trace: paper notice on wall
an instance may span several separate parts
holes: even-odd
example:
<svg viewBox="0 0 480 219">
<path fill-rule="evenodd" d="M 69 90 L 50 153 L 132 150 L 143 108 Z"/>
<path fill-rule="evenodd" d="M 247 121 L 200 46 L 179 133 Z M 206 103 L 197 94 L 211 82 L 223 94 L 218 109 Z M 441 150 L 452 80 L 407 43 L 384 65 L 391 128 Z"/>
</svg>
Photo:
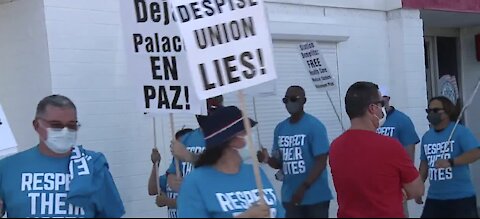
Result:
<svg viewBox="0 0 480 219">
<path fill-rule="evenodd" d="M 320 46 L 315 42 L 306 42 L 299 45 L 299 52 L 303 61 L 305 66 L 308 73 L 312 79 L 312 81 L 317 89 L 322 90 L 330 90 L 336 88 L 336 83 L 331 71 L 330 71 L 322 54 L 320 50 Z"/>
<path fill-rule="evenodd" d="M 11 130 L 5 114 L 1 105 L 0 106 L 0 157 L 3 157 L 17 152 L 17 144 L 13 134 Z"/>
</svg>

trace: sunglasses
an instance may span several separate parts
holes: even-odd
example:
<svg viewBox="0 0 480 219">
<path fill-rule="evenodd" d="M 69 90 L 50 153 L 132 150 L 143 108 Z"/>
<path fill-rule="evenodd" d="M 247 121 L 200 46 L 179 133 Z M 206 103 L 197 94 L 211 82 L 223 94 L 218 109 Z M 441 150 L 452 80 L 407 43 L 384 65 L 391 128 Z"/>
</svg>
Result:
<svg viewBox="0 0 480 219">
<path fill-rule="evenodd" d="M 284 97 L 282 100 L 284 104 L 288 103 L 289 102 L 295 102 L 303 98 L 299 96 L 294 96 L 292 97 Z"/>
<path fill-rule="evenodd" d="M 438 113 L 442 111 L 444 111 L 444 109 L 442 108 L 434 108 L 430 109 L 428 108 L 424 110 L 426 111 L 427 115 L 428 114 L 432 112 L 434 113 Z"/>
<path fill-rule="evenodd" d="M 41 118 L 37 118 L 42 121 L 43 121 L 48 125 L 47 128 L 58 129 L 58 130 L 66 128 L 71 130 L 75 130 L 75 131 L 79 129 L 81 125 L 78 121 L 72 122 L 67 124 L 63 124 L 57 121 L 49 121 Z"/>
<path fill-rule="evenodd" d="M 385 106 L 385 101 L 383 100 L 378 100 L 380 101 L 375 101 L 371 103 L 375 105 L 376 105 L 380 104 L 382 108 L 383 107 Z"/>
</svg>

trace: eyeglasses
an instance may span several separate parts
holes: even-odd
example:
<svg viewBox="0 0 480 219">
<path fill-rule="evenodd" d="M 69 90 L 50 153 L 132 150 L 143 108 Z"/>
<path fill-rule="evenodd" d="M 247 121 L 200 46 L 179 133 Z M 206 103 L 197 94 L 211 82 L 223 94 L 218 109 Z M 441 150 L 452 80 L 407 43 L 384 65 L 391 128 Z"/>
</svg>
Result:
<svg viewBox="0 0 480 219">
<path fill-rule="evenodd" d="M 38 119 L 43 121 L 48 124 L 49 128 L 56 129 L 63 129 L 66 127 L 71 130 L 78 130 L 81 126 L 81 125 L 78 121 L 70 122 L 66 124 L 64 124 L 58 121 L 49 121 L 42 118 L 38 118 Z"/>
<path fill-rule="evenodd" d="M 382 108 L 383 107 L 385 106 L 385 101 L 383 100 L 380 100 L 372 102 L 372 104 L 376 105 L 380 104 Z"/>
<path fill-rule="evenodd" d="M 282 100 L 284 104 L 285 102 L 285 104 L 289 102 L 295 102 L 299 100 L 300 99 L 302 99 L 302 97 L 298 96 L 286 97 L 288 96 L 284 97 Z"/>
<path fill-rule="evenodd" d="M 444 111 L 444 109 L 442 108 L 434 108 L 430 109 L 428 108 L 426 109 L 425 110 L 427 114 L 428 114 L 432 112 L 435 113 L 439 113 L 440 111 Z"/>
</svg>

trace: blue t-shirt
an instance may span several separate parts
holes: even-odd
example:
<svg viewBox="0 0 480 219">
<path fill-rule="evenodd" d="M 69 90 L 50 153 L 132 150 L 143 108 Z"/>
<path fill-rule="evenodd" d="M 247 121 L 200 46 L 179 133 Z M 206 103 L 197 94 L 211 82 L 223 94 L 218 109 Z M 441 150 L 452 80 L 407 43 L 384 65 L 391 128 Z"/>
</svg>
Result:
<svg viewBox="0 0 480 219">
<path fill-rule="evenodd" d="M 297 189 L 304 183 L 315 163 L 315 157 L 329 153 L 329 142 L 325 126 L 316 118 L 306 112 L 299 122 L 294 124 L 290 123 L 289 118 L 278 124 L 274 132 L 274 137 L 272 150 L 272 154 L 280 153 L 283 165 L 283 170 L 284 178 L 282 186 L 282 202 L 289 203 Z M 329 187 L 327 169 L 325 169 L 322 173 L 306 192 L 302 201 L 301 205 L 309 205 L 330 200 L 333 198 Z"/>
<path fill-rule="evenodd" d="M 239 172 L 235 174 L 227 174 L 219 171 L 211 166 L 206 166 L 198 168 L 187 176 L 184 180 L 177 200 L 178 210 L 178 216 L 181 218 L 231 218 L 246 211 L 252 204 L 259 200 L 258 191 L 255 181 L 252 165 L 242 163 Z M 280 218 L 284 217 L 284 211 L 280 203 L 270 182 L 262 170 L 261 175 L 264 188 L 265 201 L 270 207 L 271 216 L 275 218 Z"/>
<path fill-rule="evenodd" d="M 203 132 L 199 129 L 195 129 L 195 130 L 184 135 L 181 139 L 181 143 L 185 145 L 188 151 L 189 151 L 195 154 L 201 154 L 205 149 L 205 142 Z M 193 170 L 194 166 L 192 163 L 186 162 L 180 162 L 179 165 L 181 172 L 181 176 L 185 176 L 187 175 Z M 170 174 L 176 174 L 175 163 L 175 158 L 173 158 L 168 170 L 166 171 Z"/>
<path fill-rule="evenodd" d="M 71 179 L 69 169 L 70 157 L 54 158 L 41 154 L 38 146 L 6 158 L 0 161 L 0 197 L 4 202 L 4 207 L 9 217 L 82 217 L 86 218 L 101 217 L 121 217 L 124 213 L 123 203 L 115 201 L 108 202 L 108 197 L 102 197 L 112 195 L 112 191 L 117 192 L 113 195 L 119 195 L 112 180 L 104 180 L 109 184 L 101 187 L 105 190 L 97 191 L 96 195 L 92 196 L 89 203 L 82 207 L 74 206 L 67 201 L 68 191 L 69 193 Z M 102 167 L 96 167 L 96 162 L 94 169 L 101 169 L 105 163 L 101 163 Z"/>
<path fill-rule="evenodd" d="M 167 179 L 167 174 L 160 176 L 159 183 L 160 181 L 160 188 L 162 191 L 162 192 L 166 193 L 167 197 L 171 199 L 176 199 L 178 195 L 179 194 L 175 192 L 168 186 Z M 168 207 L 168 218 L 177 218 L 177 209 Z"/>
<path fill-rule="evenodd" d="M 440 200 L 455 199 L 470 197 L 475 195 L 475 191 L 471 181 L 469 166 L 467 165 L 462 165 L 446 168 L 435 168 L 435 162 L 439 159 L 448 159 L 457 157 L 480 146 L 476 139 L 469 129 L 459 124 L 456 129 L 449 144 L 447 142 L 450 134 L 454 127 L 454 123 L 450 123 L 450 125 L 439 133 L 432 128 L 425 133 L 422 139 L 421 146 L 422 144 L 421 157 L 420 157 L 422 161 L 427 161 L 428 165 L 428 178 L 430 182 L 430 187 L 428 193 L 428 198 Z"/>
<path fill-rule="evenodd" d="M 377 133 L 381 134 L 385 136 L 392 137 L 396 139 L 405 147 L 409 145 L 416 144 L 420 142 L 419 137 L 416 132 L 413 123 L 409 117 L 403 113 L 393 108 L 390 112 L 388 112 L 386 120 L 383 126 L 377 129 Z"/>
</svg>

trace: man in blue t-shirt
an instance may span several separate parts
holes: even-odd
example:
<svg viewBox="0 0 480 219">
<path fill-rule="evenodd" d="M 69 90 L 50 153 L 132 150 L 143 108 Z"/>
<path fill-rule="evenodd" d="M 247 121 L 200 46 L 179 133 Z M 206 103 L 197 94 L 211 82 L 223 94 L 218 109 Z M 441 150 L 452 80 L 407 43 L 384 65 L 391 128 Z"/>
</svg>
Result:
<svg viewBox="0 0 480 219">
<path fill-rule="evenodd" d="M 390 103 L 391 98 L 387 89 L 382 87 L 380 92 L 382 93 L 386 111 L 387 115 L 386 119 L 384 123 L 381 127 L 377 129 L 377 133 L 381 134 L 385 136 L 392 137 L 398 140 L 403 146 L 407 151 L 413 162 L 415 157 L 415 145 L 420 142 L 419 136 L 417 134 L 413 123 L 407 115 L 391 106 Z"/>
<path fill-rule="evenodd" d="M 292 86 L 287 89 L 286 95 L 283 100 L 287 110 L 291 116 L 277 125 L 274 132 L 274 136 L 272 154 L 281 154 L 270 158 L 266 149 L 258 152 L 257 156 L 260 162 L 268 163 L 273 168 L 278 169 L 282 169 L 284 176 L 282 188 L 282 201 L 286 211 L 286 218 L 327 218 L 328 216 L 330 202 L 332 195 L 328 183 L 328 175 L 326 169 L 329 147 L 329 142 L 325 126 L 316 118 L 309 114 L 304 112 L 304 105 L 306 102 L 305 92 L 303 88 L 299 86 Z"/>
<path fill-rule="evenodd" d="M 38 134 L 40 142 L 37 146 L 6 158 L 0 161 L 0 198 L 3 202 L 1 208 L 5 210 L 8 217 L 70 217 L 93 218 L 97 217 L 116 218 L 121 217 L 125 212 L 123 204 L 112 177 L 108 169 L 108 164 L 103 154 L 86 150 L 76 144 L 76 138 L 79 127 L 76 108 L 73 102 L 66 97 L 59 95 L 51 95 L 40 101 L 37 107 L 35 119 L 33 123 L 34 128 Z"/>
</svg>

